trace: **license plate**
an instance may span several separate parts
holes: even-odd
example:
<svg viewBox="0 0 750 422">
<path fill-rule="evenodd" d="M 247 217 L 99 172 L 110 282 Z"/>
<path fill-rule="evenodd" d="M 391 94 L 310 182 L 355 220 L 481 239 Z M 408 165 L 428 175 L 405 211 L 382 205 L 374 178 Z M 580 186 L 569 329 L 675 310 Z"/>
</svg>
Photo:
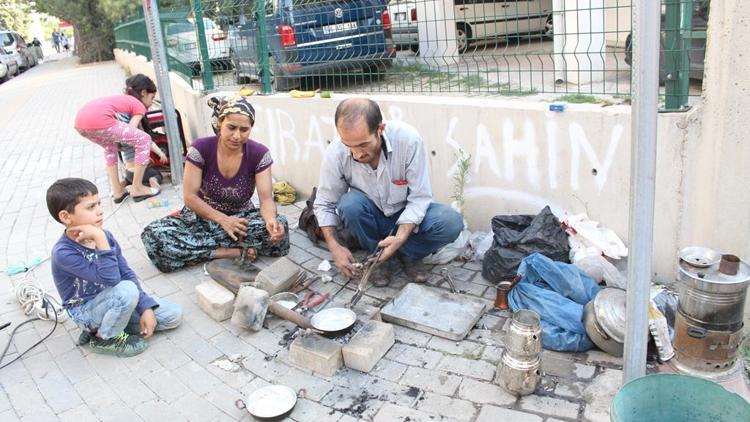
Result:
<svg viewBox="0 0 750 422">
<path fill-rule="evenodd" d="M 395 14 L 395 21 L 406 21 L 406 12 L 398 12 L 396 13 Z"/>
<path fill-rule="evenodd" d="M 357 29 L 357 22 L 345 22 L 347 23 L 342 23 L 324 26 L 322 29 L 324 34 L 330 34 L 347 31 Z"/>
<path fill-rule="evenodd" d="M 197 44 L 193 42 L 191 43 L 187 43 L 183 44 L 183 50 L 192 50 L 197 48 Z"/>
</svg>

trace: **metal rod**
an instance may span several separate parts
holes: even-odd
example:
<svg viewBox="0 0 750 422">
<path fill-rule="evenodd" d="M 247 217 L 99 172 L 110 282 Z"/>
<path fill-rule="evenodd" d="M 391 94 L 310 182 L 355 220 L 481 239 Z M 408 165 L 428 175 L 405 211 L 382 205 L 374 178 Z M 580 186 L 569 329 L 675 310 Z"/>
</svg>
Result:
<svg viewBox="0 0 750 422">
<path fill-rule="evenodd" d="M 201 0 L 191 0 L 191 4 L 195 15 L 197 37 L 201 62 L 201 73 L 204 86 L 204 91 L 212 91 L 214 88 L 210 56 L 207 44 L 203 16 L 203 6 Z"/>
<path fill-rule="evenodd" d="M 626 382 L 645 375 L 648 332 L 648 314 L 649 292 L 652 273 L 651 269 L 655 186 L 658 89 L 660 2 L 649 0 L 637 0 L 633 5 L 633 68 L 632 75 L 633 97 L 632 114 L 631 173 L 629 228 L 630 249 L 628 267 L 627 310 L 623 381 Z"/>
<path fill-rule="evenodd" d="M 168 141 L 169 157 L 172 183 L 176 186 L 182 183 L 183 158 L 182 145 L 171 89 L 167 59 L 166 49 L 161 28 L 157 0 L 142 0 L 142 5 L 144 12 L 144 19 L 147 29 L 151 52 L 151 57 L 154 67 L 159 94 L 161 101 L 165 127 Z"/>
</svg>

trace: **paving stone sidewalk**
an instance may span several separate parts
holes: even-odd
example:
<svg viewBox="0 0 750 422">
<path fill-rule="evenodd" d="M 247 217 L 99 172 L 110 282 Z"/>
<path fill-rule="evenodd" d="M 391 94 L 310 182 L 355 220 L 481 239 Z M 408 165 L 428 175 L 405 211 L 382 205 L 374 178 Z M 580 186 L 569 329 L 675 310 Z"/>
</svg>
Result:
<svg viewBox="0 0 750 422">
<path fill-rule="evenodd" d="M 248 413 L 235 407 L 235 401 L 269 382 L 306 390 L 290 417 L 298 421 L 538 421 L 609 420 L 608 406 L 621 380 L 621 360 L 597 351 L 581 354 L 543 353 L 544 381 L 536 393 L 518 400 L 491 382 L 503 347 L 502 336 L 509 314 L 492 311 L 484 315 L 465 340 L 456 342 L 395 326 L 396 343 L 370 374 L 343 368 L 331 377 L 322 377 L 292 366 L 288 359 L 288 346 L 294 327 L 280 322 L 256 333 L 241 330 L 227 321 L 218 324 L 198 309 L 194 287 L 208 278 L 200 265 L 177 273 L 161 274 L 148 260 L 139 237 L 142 226 L 181 207 L 178 192 L 166 185 L 161 197 L 170 200 L 167 208 L 149 208 L 148 202 L 114 205 L 109 199 L 102 149 L 80 137 L 71 126 L 77 109 L 91 98 L 121 92 L 126 74 L 114 63 L 79 65 L 71 58 L 48 62 L 0 86 L 0 172 L 4 175 L 0 191 L 0 267 L 28 262 L 34 257 L 45 258 L 63 230 L 48 214 L 44 200 L 45 189 L 57 178 L 75 176 L 94 180 L 101 190 L 108 219 L 105 224 L 123 246 L 125 255 L 148 291 L 184 305 L 185 323 L 176 330 L 155 335 L 146 353 L 125 360 L 91 353 L 88 348 L 74 345 L 80 332 L 70 320 L 63 322 L 46 341 L 15 363 L 0 371 L 0 421 L 100 421 L 207 421 L 252 420 Z M 13 322 L 10 328 L 0 331 L 0 348 L 5 344 L 12 328 L 26 319 L 12 291 L 21 278 L 0 273 L 0 323 Z M 496 292 L 479 274 L 479 263 L 452 264 L 458 288 L 491 304 Z M 292 233 L 290 258 L 314 275 L 322 259 L 331 259 L 329 252 L 313 244 L 298 229 Z M 10 350 L 9 359 L 46 335 L 52 323 L 37 321 L 20 329 Z M 391 287 L 369 290 L 357 308 L 371 314 L 408 281 L 397 274 Z M 331 283 L 316 282 L 315 288 L 322 292 L 341 292 L 332 303 L 344 303 L 355 289 L 337 277 Z M 33 271 L 33 277 L 49 291 L 54 292 L 48 261 Z M 295 223 L 304 202 L 278 209 Z M 430 283 L 444 288 L 435 268 Z M 215 364 L 232 359 L 223 369 Z M 271 262 L 262 258 L 260 266 Z"/>
</svg>

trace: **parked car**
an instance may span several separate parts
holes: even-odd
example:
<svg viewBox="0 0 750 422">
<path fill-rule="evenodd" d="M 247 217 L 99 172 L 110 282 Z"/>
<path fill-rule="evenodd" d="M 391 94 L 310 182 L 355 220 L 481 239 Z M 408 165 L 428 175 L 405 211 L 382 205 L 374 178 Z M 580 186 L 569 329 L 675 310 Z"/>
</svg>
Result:
<svg viewBox="0 0 750 422">
<path fill-rule="evenodd" d="M 706 38 L 692 38 L 689 49 L 689 79 L 703 80 L 706 43 Z M 706 31 L 708 21 L 710 5 L 710 0 L 694 0 L 693 6 L 692 23 L 692 31 Z M 678 49 L 678 46 L 667 46 L 667 41 L 666 32 L 664 31 L 666 19 L 666 6 L 662 3 L 661 24 L 660 56 L 659 59 L 659 78 L 662 83 L 668 79 L 664 51 L 674 51 Z M 632 32 L 626 37 L 626 44 L 625 61 L 628 65 L 632 65 Z"/>
<path fill-rule="evenodd" d="M 12 76 L 19 74 L 19 69 L 18 64 L 14 56 L 0 45 L 0 82 L 5 82 Z"/>
<path fill-rule="evenodd" d="M 36 57 L 33 50 L 29 49 L 23 37 L 15 31 L 7 30 L 0 30 L 0 42 L 4 48 L 12 53 L 16 52 L 18 56 L 14 56 L 20 69 L 23 70 L 29 69 L 37 64 Z"/>
<path fill-rule="evenodd" d="M 197 73 L 202 65 L 198 41 L 196 26 L 194 22 L 186 19 L 180 22 L 169 22 L 164 26 L 165 42 L 169 53 L 173 58 L 190 67 Z M 229 45 L 226 33 L 219 28 L 211 19 L 203 18 L 206 42 L 212 69 L 227 70 L 230 63 Z"/>
<path fill-rule="evenodd" d="M 389 4 L 388 8 L 392 23 L 392 32 L 394 44 L 399 48 L 404 49 L 408 48 L 416 53 L 419 48 L 419 44 L 417 24 L 417 15 L 416 2 L 413 0 L 392 0 Z"/>
<path fill-rule="evenodd" d="M 461 54 L 467 51 L 471 43 L 482 40 L 541 35 L 548 37 L 553 35 L 552 12 L 552 0 L 454 0 L 454 14 L 456 25 L 456 38 L 458 50 Z M 411 48 L 415 53 L 418 49 L 417 13 L 416 0 L 390 0 L 389 11 L 393 19 L 393 32 L 396 45 L 403 48 Z"/>
<path fill-rule="evenodd" d="M 392 38 L 390 17 L 384 0 L 266 0 L 266 30 L 272 74 L 277 90 L 287 90 L 299 86 L 301 78 L 306 76 L 351 73 L 373 69 L 382 74 L 391 65 L 396 53 Z M 260 79 L 258 63 L 257 21 L 240 16 L 239 21 L 230 24 L 229 33 L 232 59 L 238 83 Z"/>
</svg>

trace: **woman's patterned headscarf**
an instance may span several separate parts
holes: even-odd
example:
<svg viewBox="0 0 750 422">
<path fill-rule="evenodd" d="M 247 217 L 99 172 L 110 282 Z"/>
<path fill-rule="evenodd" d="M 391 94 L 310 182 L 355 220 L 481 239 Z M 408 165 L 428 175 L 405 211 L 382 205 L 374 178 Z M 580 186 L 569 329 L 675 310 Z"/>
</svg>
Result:
<svg viewBox="0 0 750 422">
<path fill-rule="evenodd" d="M 208 101 L 208 105 L 213 109 L 211 122 L 215 132 L 218 134 L 220 125 L 219 121 L 226 116 L 230 114 L 240 114 L 249 117 L 252 125 L 254 125 L 255 110 L 246 97 L 238 95 L 232 95 L 221 98 L 217 97 L 211 97 Z"/>
</svg>

